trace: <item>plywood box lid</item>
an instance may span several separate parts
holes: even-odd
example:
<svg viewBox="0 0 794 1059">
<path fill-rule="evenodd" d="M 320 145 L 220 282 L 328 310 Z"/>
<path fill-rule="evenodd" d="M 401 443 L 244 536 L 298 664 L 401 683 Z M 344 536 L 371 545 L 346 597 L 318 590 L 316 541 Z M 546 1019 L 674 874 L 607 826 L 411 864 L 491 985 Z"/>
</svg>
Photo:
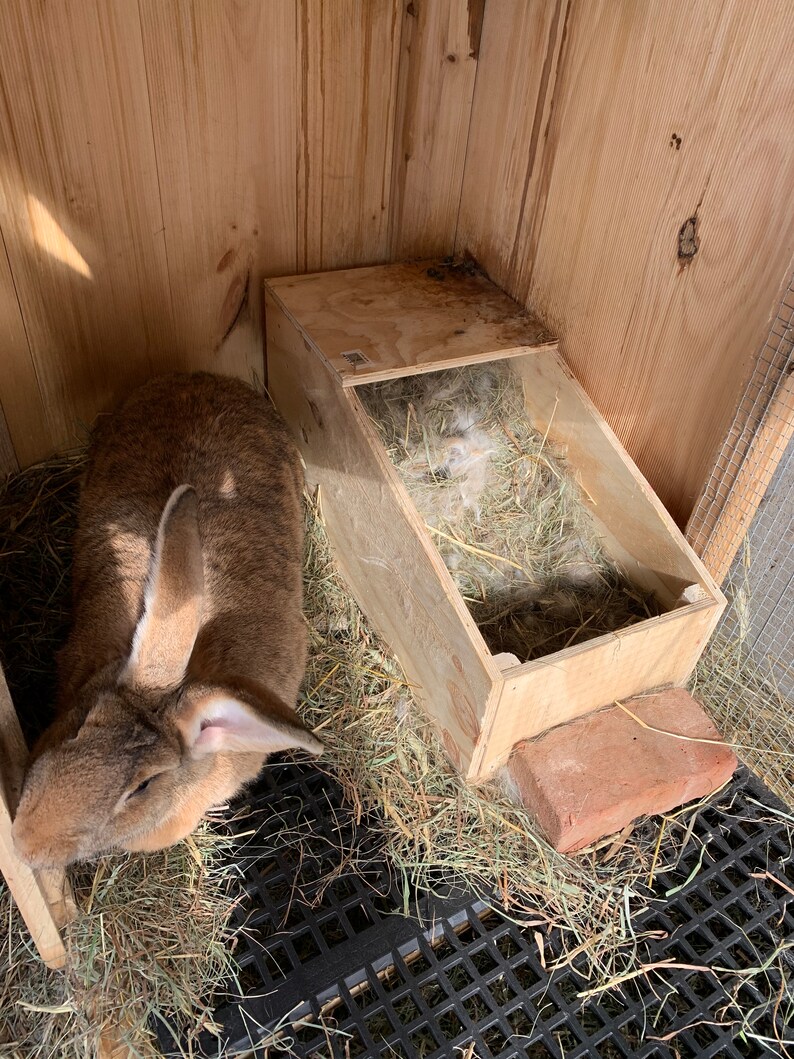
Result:
<svg viewBox="0 0 794 1059">
<path fill-rule="evenodd" d="M 318 353 L 322 355 L 338 375 L 343 387 L 516 355 L 540 348 L 556 348 L 556 343 L 544 327 L 471 264 L 444 259 L 303 275 L 267 280 L 266 288 Z"/>
</svg>

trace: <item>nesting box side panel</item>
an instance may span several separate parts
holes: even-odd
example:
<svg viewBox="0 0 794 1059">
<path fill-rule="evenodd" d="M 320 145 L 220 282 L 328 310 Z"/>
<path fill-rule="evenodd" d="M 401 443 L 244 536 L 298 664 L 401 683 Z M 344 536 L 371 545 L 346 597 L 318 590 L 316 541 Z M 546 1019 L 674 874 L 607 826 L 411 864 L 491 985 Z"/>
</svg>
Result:
<svg viewBox="0 0 794 1059">
<path fill-rule="evenodd" d="M 667 588 L 667 594 L 675 601 L 688 585 L 699 584 L 712 599 L 724 606 L 724 599 L 707 571 L 608 425 L 557 355 L 552 352 L 540 351 L 535 354 L 515 360 L 514 367 L 523 379 L 525 402 L 530 419 L 537 430 L 563 446 L 570 466 L 575 470 L 584 494 L 585 505 L 621 551 L 625 551 L 657 581 Z M 661 598 L 668 606 L 672 600 Z"/>
<path fill-rule="evenodd" d="M 619 700 L 669 685 L 684 685 L 691 674 L 720 614 L 720 607 L 712 601 L 704 601 L 566 650 L 543 660 L 529 663 L 506 674 L 503 690 L 484 723 L 481 741 L 482 752 L 472 762 L 472 778 L 487 779 L 494 768 L 505 760 L 514 744 Z"/>
<path fill-rule="evenodd" d="M 366 418 L 355 395 L 343 391 L 327 364 L 313 351 L 270 294 L 266 300 L 268 376 L 271 396 L 293 431 L 305 461 L 310 485 L 319 485 L 321 510 L 337 561 L 359 605 L 397 655 L 426 710 L 437 726 L 447 752 L 458 768 L 467 769 L 478 741 L 481 722 L 499 683 L 498 673 L 478 642 L 482 638 L 461 602 L 448 590 L 449 575 L 414 512 L 393 480 L 394 471 L 367 426 Z"/>
</svg>

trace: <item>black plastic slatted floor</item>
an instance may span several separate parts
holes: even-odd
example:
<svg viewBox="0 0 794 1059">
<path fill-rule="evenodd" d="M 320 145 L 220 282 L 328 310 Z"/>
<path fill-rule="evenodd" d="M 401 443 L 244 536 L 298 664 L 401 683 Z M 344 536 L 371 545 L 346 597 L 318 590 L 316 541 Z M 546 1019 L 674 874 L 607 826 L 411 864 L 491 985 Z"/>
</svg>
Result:
<svg viewBox="0 0 794 1059">
<path fill-rule="evenodd" d="M 247 899 L 240 903 L 239 992 L 216 1014 L 221 1036 L 201 1038 L 201 1055 L 229 1055 L 253 1050 L 260 1057 L 374 1057 L 491 1059 L 611 1057 L 737 1057 L 785 1054 L 777 1040 L 793 1036 L 786 1024 L 794 1011 L 794 937 L 792 835 L 775 800 L 744 769 L 715 805 L 698 814 L 693 837 L 674 873 L 658 873 L 649 909 L 634 922 L 637 933 L 658 932 L 647 944 L 644 961 L 727 968 L 719 977 L 700 970 L 668 969 L 663 975 L 633 978 L 621 990 L 582 1001 L 578 994 L 588 986 L 573 968 L 547 975 L 534 934 L 460 893 L 443 899 L 399 892 L 385 860 L 377 855 L 377 829 L 355 823 L 334 781 L 310 765 L 279 764 L 271 767 L 250 799 L 251 815 L 235 824 L 241 833 L 257 829 L 247 840 L 241 862 Z M 753 1037 L 741 1034 L 736 1003 L 753 1027 Z M 550 960 L 556 951 L 552 937 L 543 943 Z M 769 963 L 765 973 L 741 973 Z M 274 1028 L 283 1034 L 273 1043 Z"/>
</svg>

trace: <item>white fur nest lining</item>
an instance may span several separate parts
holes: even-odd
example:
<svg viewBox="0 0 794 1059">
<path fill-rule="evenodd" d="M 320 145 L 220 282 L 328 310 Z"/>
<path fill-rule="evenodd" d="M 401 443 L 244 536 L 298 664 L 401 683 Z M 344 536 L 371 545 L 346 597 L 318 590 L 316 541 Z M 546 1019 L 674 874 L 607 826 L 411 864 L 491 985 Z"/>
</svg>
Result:
<svg viewBox="0 0 794 1059">
<path fill-rule="evenodd" d="M 635 587 L 602 549 L 597 531 L 582 503 L 582 492 L 562 451 L 532 428 L 525 411 L 520 380 L 505 361 L 362 386 L 359 391 L 366 409 L 411 498 L 431 532 L 442 557 L 493 654 L 509 652 L 523 662 L 632 624 L 660 612 L 655 600 Z"/>
</svg>

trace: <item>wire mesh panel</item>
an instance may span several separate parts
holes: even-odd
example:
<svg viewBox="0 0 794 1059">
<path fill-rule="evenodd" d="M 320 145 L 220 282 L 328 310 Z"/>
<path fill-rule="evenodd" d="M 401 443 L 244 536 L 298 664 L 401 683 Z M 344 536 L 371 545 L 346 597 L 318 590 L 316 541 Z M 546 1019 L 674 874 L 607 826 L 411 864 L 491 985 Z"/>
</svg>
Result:
<svg viewBox="0 0 794 1059">
<path fill-rule="evenodd" d="M 646 910 L 634 925 L 647 973 L 631 973 L 619 989 L 593 992 L 577 965 L 548 972 L 560 950 L 551 933 L 518 924 L 460 892 L 440 899 L 402 891 L 374 845 L 377 830 L 344 809 L 335 781 L 307 767 L 280 764 L 268 772 L 253 801 L 252 814 L 236 824 L 247 842 L 239 916 L 239 979 L 217 1016 L 218 1034 L 204 1034 L 198 1055 L 228 1055 L 248 1051 L 262 1057 L 413 1057 L 492 1059 L 615 1057 L 756 1056 L 775 1054 L 794 1018 L 790 939 L 794 935 L 792 833 L 776 803 L 744 772 L 716 803 L 698 814 L 680 860 L 657 874 Z M 299 821 L 311 824 L 312 842 L 292 842 Z"/>
<path fill-rule="evenodd" d="M 794 484 L 794 278 L 776 313 L 769 335 L 703 497 L 690 522 L 687 534 L 713 574 L 722 582 L 730 604 L 699 670 L 700 690 L 727 738 L 739 745 L 739 753 L 781 798 L 794 805 Z"/>
<path fill-rule="evenodd" d="M 718 581 L 722 582 L 730 568 L 739 545 L 747 531 L 794 433 L 794 364 L 791 359 L 794 346 L 794 275 L 792 277 L 771 326 L 768 338 L 759 355 L 747 387 L 700 501 L 690 520 L 687 531 L 690 542 Z"/>
<path fill-rule="evenodd" d="M 790 442 L 767 492 L 759 507 L 742 551 L 729 575 L 728 588 L 732 603 L 723 623 L 723 633 L 738 638 L 761 661 L 768 660 L 768 673 L 784 697 L 794 698 L 794 442 Z"/>
</svg>

